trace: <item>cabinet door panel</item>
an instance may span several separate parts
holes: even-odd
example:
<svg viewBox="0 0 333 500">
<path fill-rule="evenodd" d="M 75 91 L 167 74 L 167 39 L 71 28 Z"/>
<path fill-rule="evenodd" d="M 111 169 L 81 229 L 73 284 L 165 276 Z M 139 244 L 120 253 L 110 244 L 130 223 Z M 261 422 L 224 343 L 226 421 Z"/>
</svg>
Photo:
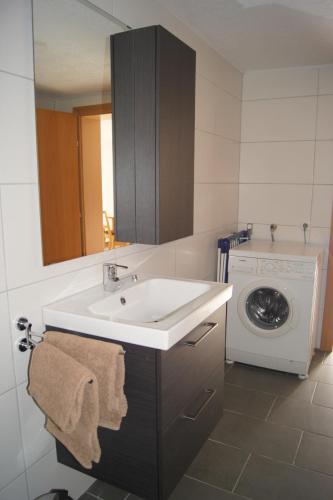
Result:
<svg viewBox="0 0 333 500">
<path fill-rule="evenodd" d="M 187 405 L 202 386 L 202 381 L 206 379 L 224 360 L 225 332 L 225 307 L 222 307 L 208 318 L 177 344 L 169 350 L 161 352 L 161 409 L 162 429 L 165 429 L 174 419 Z M 194 347 L 189 346 L 184 343 L 188 341 L 194 342 L 201 338 L 204 339 Z M 215 328 L 211 328 L 214 324 L 218 324 Z M 205 338 L 202 337 L 206 334 Z"/>
<path fill-rule="evenodd" d="M 136 191 L 136 234 L 138 243 L 156 244 L 156 145 L 155 137 L 156 129 L 156 104 L 155 100 L 156 88 L 155 72 L 156 68 L 156 61 L 155 26 L 139 30 L 134 33 L 134 63 L 135 85 L 135 149 Z"/>
<path fill-rule="evenodd" d="M 157 30 L 158 43 L 157 68 L 158 115 L 159 125 L 157 135 L 159 166 L 159 199 L 157 205 L 159 209 L 158 220 L 158 242 L 162 243 L 178 239 L 193 234 L 193 201 L 194 179 L 194 139 L 195 107 L 195 51 L 178 39 L 159 26 Z"/>
<path fill-rule="evenodd" d="M 202 387 L 182 414 L 181 413 L 168 430 L 163 434 L 162 441 L 162 498 L 166 499 L 183 475 L 222 416 L 223 410 L 223 362 L 212 376 L 203 382 Z M 191 418 L 186 418 L 187 414 L 191 415 Z"/>
<path fill-rule="evenodd" d="M 117 241 L 136 242 L 135 172 L 134 111 L 134 88 L 133 55 L 132 47 L 133 41 L 133 35 L 130 31 L 111 37 L 112 94 L 113 124 L 113 143 L 114 173 L 114 191 L 116 226 L 116 237 Z"/>
</svg>

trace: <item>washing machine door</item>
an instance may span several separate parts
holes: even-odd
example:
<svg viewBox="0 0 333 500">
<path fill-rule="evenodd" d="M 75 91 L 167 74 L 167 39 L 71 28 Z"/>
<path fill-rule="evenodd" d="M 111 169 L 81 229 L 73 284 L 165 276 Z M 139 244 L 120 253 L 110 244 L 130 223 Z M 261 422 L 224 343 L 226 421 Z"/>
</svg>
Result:
<svg viewBox="0 0 333 500">
<path fill-rule="evenodd" d="M 250 285 L 245 288 L 239 296 L 238 311 L 241 320 L 248 330 L 257 335 L 269 337 L 274 337 L 282 335 L 286 333 L 294 326 L 296 319 L 295 302 L 291 293 L 287 288 L 278 286 L 276 282 L 262 281 Z"/>
</svg>

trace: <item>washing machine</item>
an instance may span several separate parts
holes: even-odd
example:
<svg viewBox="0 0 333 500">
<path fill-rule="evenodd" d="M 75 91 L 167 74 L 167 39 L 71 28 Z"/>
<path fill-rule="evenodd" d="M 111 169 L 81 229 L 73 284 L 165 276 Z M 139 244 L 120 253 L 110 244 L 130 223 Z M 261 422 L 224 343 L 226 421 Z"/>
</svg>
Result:
<svg viewBox="0 0 333 500">
<path fill-rule="evenodd" d="M 318 246 L 294 243 L 251 240 L 229 251 L 229 281 L 233 286 L 233 295 L 228 304 L 226 340 L 226 354 L 227 362 L 235 361 L 297 374 L 304 379 L 307 375 L 314 348 L 318 325 L 318 314 L 321 272 L 322 248 Z"/>
</svg>

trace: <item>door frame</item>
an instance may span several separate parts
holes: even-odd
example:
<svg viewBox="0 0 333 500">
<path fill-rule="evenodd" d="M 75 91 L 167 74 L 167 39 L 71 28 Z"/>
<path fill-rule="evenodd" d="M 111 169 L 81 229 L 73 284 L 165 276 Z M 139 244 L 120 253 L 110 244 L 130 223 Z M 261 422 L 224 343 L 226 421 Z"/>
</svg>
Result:
<svg viewBox="0 0 333 500">
<path fill-rule="evenodd" d="M 333 345 L 333 210 L 332 208 L 331 229 L 330 238 L 328 259 L 327 280 L 325 296 L 325 301 L 323 321 L 321 343 L 321 350 L 331 352 Z"/>
<path fill-rule="evenodd" d="M 78 155 L 79 173 L 80 193 L 81 215 L 81 224 L 82 246 L 85 256 L 86 244 L 85 219 L 85 212 L 83 190 L 83 165 L 82 142 L 82 118 L 87 116 L 108 114 L 112 114 L 112 103 L 104 103 L 100 104 L 75 107 L 74 106 L 73 113 L 76 114 L 77 120 L 77 131 Z"/>
</svg>

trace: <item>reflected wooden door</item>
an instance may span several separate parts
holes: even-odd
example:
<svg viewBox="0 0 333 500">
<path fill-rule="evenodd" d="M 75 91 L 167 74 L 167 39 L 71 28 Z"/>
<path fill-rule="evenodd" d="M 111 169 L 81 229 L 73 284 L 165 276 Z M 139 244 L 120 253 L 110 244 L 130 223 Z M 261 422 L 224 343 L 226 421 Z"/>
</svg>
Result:
<svg viewBox="0 0 333 500">
<path fill-rule="evenodd" d="M 82 116 L 79 116 L 79 136 L 81 167 L 81 176 L 83 215 L 82 227 L 83 231 L 83 246 L 85 255 L 101 252 L 104 250 L 103 204 L 102 201 L 102 183 L 101 160 L 101 144 L 100 115 L 94 115 Z"/>
<path fill-rule="evenodd" d="M 80 196 L 80 187 L 77 142 L 77 119 L 76 114 L 43 109 L 37 109 L 37 129 L 41 218 L 43 246 L 43 256 L 45 265 L 63 261 L 83 256 L 82 250 Z"/>
</svg>

